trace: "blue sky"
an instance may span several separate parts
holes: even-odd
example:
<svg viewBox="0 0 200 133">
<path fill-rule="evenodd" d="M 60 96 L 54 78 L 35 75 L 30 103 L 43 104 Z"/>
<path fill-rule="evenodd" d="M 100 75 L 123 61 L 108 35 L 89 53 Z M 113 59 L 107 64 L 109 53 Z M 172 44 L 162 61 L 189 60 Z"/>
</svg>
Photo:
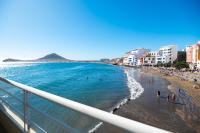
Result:
<svg viewBox="0 0 200 133">
<path fill-rule="evenodd" d="M 49 53 L 55 52 L 67 58 L 74 59 L 94 59 L 119 57 L 131 49 L 143 47 L 153 50 L 157 50 L 161 45 L 177 44 L 180 50 L 181 49 L 200 40 L 200 13 L 199 9 L 200 3 L 198 0 L 56 0 L 21 0 L 17 1 L 13 0 L 0 0 L 0 60 L 9 57 L 26 59 L 37 58 Z"/>
</svg>

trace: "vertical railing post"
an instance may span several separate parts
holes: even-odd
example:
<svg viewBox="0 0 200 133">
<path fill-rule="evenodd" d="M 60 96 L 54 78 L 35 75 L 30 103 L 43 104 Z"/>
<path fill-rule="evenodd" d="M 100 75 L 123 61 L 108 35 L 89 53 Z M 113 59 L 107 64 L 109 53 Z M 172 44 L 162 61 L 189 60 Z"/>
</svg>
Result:
<svg viewBox="0 0 200 133">
<path fill-rule="evenodd" d="M 29 133 L 30 131 L 30 127 L 28 119 L 29 119 L 28 103 L 28 93 L 25 89 L 24 91 L 24 133 Z"/>
</svg>

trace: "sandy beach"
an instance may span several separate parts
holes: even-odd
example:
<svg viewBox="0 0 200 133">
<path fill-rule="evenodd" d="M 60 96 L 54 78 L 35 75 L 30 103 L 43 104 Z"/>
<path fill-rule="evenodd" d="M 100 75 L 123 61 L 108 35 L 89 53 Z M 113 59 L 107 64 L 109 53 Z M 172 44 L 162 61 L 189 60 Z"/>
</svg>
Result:
<svg viewBox="0 0 200 133">
<path fill-rule="evenodd" d="M 170 71 L 157 68 L 153 67 L 144 67 L 140 70 L 143 72 L 151 74 L 154 74 L 162 77 L 169 81 L 174 88 L 178 88 L 179 87 L 187 91 L 188 95 L 191 96 L 195 104 L 200 107 L 200 84 L 199 86 L 200 78 L 200 73 L 182 72 L 170 72 Z M 197 83 L 193 82 L 194 79 L 197 79 Z M 195 88 L 196 87 L 198 88 Z"/>
<path fill-rule="evenodd" d="M 188 89 L 193 86 L 193 83 L 186 81 L 179 80 L 178 78 L 170 76 L 165 76 L 161 75 L 155 71 L 151 70 L 143 69 L 138 69 L 134 74 L 134 78 L 141 84 L 144 89 L 143 94 L 138 98 L 129 102 L 116 111 L 115 114 L 131 119 L 150 125 L 170 131 L 174 132 L 187 133 L 200 133 L 200 108 L 197 103 L 198 103 L 198 93 L 196 94 Z M 98 133 L 102 132 L 107 133 L 113 132 L 118 133 L 122 133 L 127 132 L 104 123 L 96 132 Z M 168 94 L 170 97 L 173 93 L 176 94 L 176 100 L 174 101 L 170 99 L 168 102 L 167 98 Z M 162 93 L 159 99 L 156 94 L 158 90 Z M 198 92 L 200 90 L 194 90 Z M 133 69 L 132 67 L 128 69 Z"/>
</svg>

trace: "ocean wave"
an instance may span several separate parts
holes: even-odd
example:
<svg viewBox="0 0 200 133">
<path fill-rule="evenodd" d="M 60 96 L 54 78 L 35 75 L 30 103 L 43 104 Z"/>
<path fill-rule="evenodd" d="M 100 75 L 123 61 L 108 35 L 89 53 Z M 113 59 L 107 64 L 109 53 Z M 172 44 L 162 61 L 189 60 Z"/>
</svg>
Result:
<svg viewBox="0 0 200 133">
<path fill-rule="evenodd" d="M 4 95 L 1 97 L 5 98 L 8 98 L 8 95 Z"/>
<path fill-rule="evenodd" d="M 140 83 L 135 80 L 134 75 L 135 70 L 130 68 L 126 69 L 125 68 L 125 73 L 127 76 L 127 83 L 129 90 L 130 94 L 128 98 L 125 98 L 123 99 L 111 109 L 110 113 L 112 113 L 112 114 L 116 111 L 121 107 L 127 103 L 132 100 L 134 100 L 140 96 L 144 91 L 144 89 L 141 85 Z M 88 131 L 89 133 L 93 133 L 94 132 L 103 125 L 103 122 L 99 122 L 95 127 Z"/>
<path fill-rule="evenodd" d="M 137 98 L 143 93 L 144 89 L 139 82 L 136 81 L 134 77 L 134 71 L 136 70 L 132 69 L 126 69 L 125 72 L 127 76 L 129 90 L 130 92 L 130 99 L 133 100 Z"/>
<path fill-rule="evenodd" d="M 30 66 L 37 65 L 37 63 L 31 62 L 23 63 L 25 62 L 21 63 L 23 62 L 19 62 L 13 63 L 14 62 L 8 63 L 10 62 L 6 63 L 2 62 L 4 63 L 0 63 L 0 69 L 9 68 L 17 67 L 21 67 Z"/>
<path fill-rule="evenodd" d="M 96 131 L 99 127 L 103 125 L 103 122 L 99 122 L 96 126 L 95 124 L 95 127 L 88 131 L 88 133 L 92 133 Z"/>
</svg>

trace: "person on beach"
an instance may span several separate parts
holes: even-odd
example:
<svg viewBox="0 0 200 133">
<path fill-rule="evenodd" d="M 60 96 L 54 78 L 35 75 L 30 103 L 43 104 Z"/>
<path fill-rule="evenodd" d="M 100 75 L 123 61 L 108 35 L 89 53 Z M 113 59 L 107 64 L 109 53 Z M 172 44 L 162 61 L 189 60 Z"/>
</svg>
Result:
<svg viewBox="0 0 200 133">
<path fill-rule="evenodd" d="M 181 93 L 181 89 L 179 87 L 179 93 Z"/>
<path fill-rule="evenodd" d="M 157 97 L 160 97 L 160 91 L 157 91 Z"/>
<path fill-rule="evenodd" d="M 172 96 L 172 100 L 175 101 L 176 100 L 176 96 L 173 92 Z"/>
<path fill-rule="evenodd" d="M 168 93 L 167 100 L 169 102 L 170 97 Z"/>
<path fill-rule="evenodd" d="M 128 102 L 131 101 L 131 96 L 129 96 L 129 98 L 127 100 Z"/>
</svg>

